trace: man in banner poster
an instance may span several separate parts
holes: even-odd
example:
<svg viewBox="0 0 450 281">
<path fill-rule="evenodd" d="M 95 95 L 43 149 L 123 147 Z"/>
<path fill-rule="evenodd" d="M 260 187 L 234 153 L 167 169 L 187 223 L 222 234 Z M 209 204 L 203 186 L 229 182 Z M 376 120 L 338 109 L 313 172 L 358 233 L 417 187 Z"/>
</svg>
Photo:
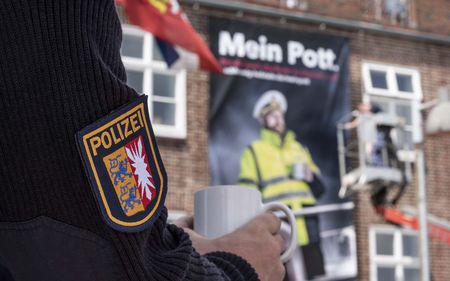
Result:
<svg viewBox="0 0 450 281">
<path fill-rule="evenodd" d="M 258 100 L 253 111 L 253 117 L 258 120 L 262 127 L 259 139 L 252 142 L 242 153 L 241 158 L 239 184 L 254 187 L 261 191 L 264 201 L 281 201 L 295 211 L 316 205 L 316 197 L 321 196 L 325 189 L 320 178 L 320 171 L 311 156 L 309 150 L 297 141 L 294 132 L 286 128 L 284 116 L 288 107 L 286 99 L 281 92 L 274 90 L 268 90 Z M 323 257 L 320 247 L 320 235 L 318 215 L 302 217 L 297 217 L 298 243 L 304 256 L 309 257 L 304 262 L 305 275 L 309 279 L 325 274 Z M 294 261 L 301 264 L 301 255 Z"/>
<path fill-rule="evenodd" d="M 211 74 L 210 78 L 209 163 L 212 185 L 233 185 L 237 183 L 260 189 L 266 201 L 276 199 L 289 205 L 298 215 L 298 245 L 296 258 L 290 260 L 286 266 L 290 281 L 311 280 L 324 280 L 343 281 L 356 280 L 357 272 L 355 235 L 352 218 L 353 203 L 348 199 L 339 198 L 340 179 L 337 146 L 336 124 L 342 117 L 350 112 L 348 89 L 348 39 L 327 34 L 309 32 L 285 26 L 275 27 L 249 21 L 209 17 L 209 38 L 211 49 L 222 66 L 224 75 Z"/>
</svg>

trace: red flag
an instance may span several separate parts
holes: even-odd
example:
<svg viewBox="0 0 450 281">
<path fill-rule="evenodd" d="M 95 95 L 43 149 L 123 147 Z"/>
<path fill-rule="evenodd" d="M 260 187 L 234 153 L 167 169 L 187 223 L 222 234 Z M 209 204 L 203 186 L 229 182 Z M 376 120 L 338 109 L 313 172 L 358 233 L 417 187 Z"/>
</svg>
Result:
<svg viewBox="0 0 450 281">
<path fill-rule="evenodd" d="M 182 11 L 180 6 L 176 0 L 115 0 L 125 5 L 125 9 L 131 23 L 132 23 L 151 33 L 158 38 L 183 49 L 198 56 L 201 69 L 208 70 L 215 72 L 222 73 L 221 66 L 211 52 L 206 44 L 189 22 L 186 16 Z"/>
</svg>

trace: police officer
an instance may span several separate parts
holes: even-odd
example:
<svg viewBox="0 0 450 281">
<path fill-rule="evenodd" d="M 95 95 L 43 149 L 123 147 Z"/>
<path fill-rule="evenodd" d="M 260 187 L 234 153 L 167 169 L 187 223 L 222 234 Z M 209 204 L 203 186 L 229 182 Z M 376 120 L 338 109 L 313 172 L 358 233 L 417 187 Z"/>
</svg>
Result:
<svg viewBox="0 0 450 281">
<path fill-rule="evenodd" d="M 320 196 L 324 190 L 319 178 L 320 170 L 314 162 L 308 149 L 299 143 L 294 132 L 286 129 L 284 115 L 287 109 L 287 101 L 281 92 L 274 90 L 269 90 L 262 95 L 254 106 L 253 117 L 257 119 L 262 126 L 260 137 L 244 150 L 241 156 L 240 184 L 257 188 L 260 190 L 265 201 L 280 201 L 291 207 L 295 211 L 316 205 L 316 196 Z M 308 279 L 324 274 L 323 259 L 320 247 L 320 235 L 317 216 L 297 216 L 298 243 L 303 252 L 306 271 Z"/>
<path fill-rule="evenodd" d="M 126 84 L 126 73 L 120 57 L 121 26 L 113 0 L 1 0 L 0 6 L 0 174 L 0 280 L 31 281 L 113 281 L 117 280 L 138 281 L 171 281 L 194 280 L 216 281 L 281 280 L 284 269 L 280 259 L 282 239 L 277 235 L 281 222 L 272 214 L 264 213 L 230 235 L 211 240 L 200 237 L 187 228 L 190 236 L 180 228 L 167 222 L 167 210 L 164 206 L 164 198 L 169 186 L 148 115 L 146 99 Z"/>
</svg>

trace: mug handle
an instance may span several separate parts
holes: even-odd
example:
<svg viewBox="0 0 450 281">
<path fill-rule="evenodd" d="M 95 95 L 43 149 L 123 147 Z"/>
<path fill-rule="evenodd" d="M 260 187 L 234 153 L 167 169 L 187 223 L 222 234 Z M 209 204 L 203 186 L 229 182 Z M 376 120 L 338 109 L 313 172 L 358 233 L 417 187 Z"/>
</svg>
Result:
<svg viewBox="0 0 450 281">
<path fill-rule="evenodd" d="M 284 264 L 285 263 L 290 259 L 295 250 L 297 246 L 297 229 L 296 220 L 294 215 L 292 211 L 284 204 L 280 202 L 271 202 L 263 205 L 263 210 L 264 212 L 269 211 L 281 211 L 286 214 L 287 219 L 291 229 L 289 245 L 282 255 L 281 256 L 281 260 Z"/>
</svg>

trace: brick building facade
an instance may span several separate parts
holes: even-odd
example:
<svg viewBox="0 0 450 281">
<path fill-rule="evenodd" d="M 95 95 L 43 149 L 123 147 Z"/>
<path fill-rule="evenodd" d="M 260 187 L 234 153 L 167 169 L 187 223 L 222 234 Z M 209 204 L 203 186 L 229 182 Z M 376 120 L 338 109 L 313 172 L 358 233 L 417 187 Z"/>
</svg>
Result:
<svg viewBox="0 0 450 281">
<path fill-rule="evenodd" d="M 362 1 L 322 0 L 315 1 L 309 0 L 280 1 L 274 0 L 216 1 L 216 5 L 208 3 L 213 1 L 184 0 L 180 2 L 195 28 L 207 40 L 208 16 L 224 17 L 306 31 L 343 36 L 349 38 L 350 43 L 349 76 L 349 92 L 353 108 L 362 101 L 364 89 L 362 67 L 363 63 L 370 62 L 417 70 L 420 75 L 420 82 L 424 101 L 429 101 L 435 98 L 439 87 L 450 84 L 450 2 L 443 0 L 426 1 L 422 0 L 397 1 L 367 0 Z M 167 205 L 172 210 L 193 211 L 193 192 L 197 189 L 208 185 L 209 180 L 208 167 L 208 130 L 209 78 L 208 73 L 199 71 L 187 71 L 186 76 L 186 136 L 181 138 L 159 137 L 159 144 L 169 178 L 169 191 Z M 447 190 L 450 185 L 450 137 L 427 138 L 425 144 L 428 208 L 429 213 L 446 220 L 450 221 L 450 196 Z M 359 193 L 354 198 L 355 205 L 354 220 L 357 237 L 358 268 L 359 280 L 376 280 L 371 278 L 373 271 L 369 246 L 370 229 L 375 225 L 384 225 L 390 228 L 374 211 L 370 206 L 370 197 L 365 193 Z M 430 239 L 430 255 L 432 279 L 442 281 L 450 279 L 450 245 Z M 416 206 L 416 185 L 413 180 L 399 206 Z M 402 15 L 396 15 L 385 2 L 406 3 Z M 126 23 L 126 17 L 119 7 L 121 17 Z M 405 275 L 404 280 L 410 281 Z M 226 7 L 226 1 L 231 3 Z M 223 7 L 217 4 L 225 3 Z"/>
</svg>

